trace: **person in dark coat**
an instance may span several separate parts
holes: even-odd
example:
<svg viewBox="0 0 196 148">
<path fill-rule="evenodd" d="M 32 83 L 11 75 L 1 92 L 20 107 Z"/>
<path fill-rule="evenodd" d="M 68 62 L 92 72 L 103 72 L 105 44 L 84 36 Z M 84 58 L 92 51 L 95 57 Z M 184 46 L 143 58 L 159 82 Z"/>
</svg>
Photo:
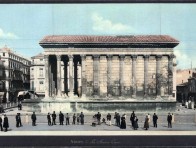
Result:
<svg viewBox="0 0 196 148">
<path fill-rule="evenodd" d="M 22 104 L 20 102 L 18 105 L 18 110 L 22 110 Z"/>
<path fill-rule="evenodd" d="M 77 117 L 77 124 L 81 123 L 80 122 L 80 116 L 78 112 Z"/>
<path fill-rule="evenodd" d="M 53 111 L 52 118 L 52 125 L 56 125 L 56 116 L 55 111 Z"/>
<path fill-rule="evenodd" d="M 130 120 L 133 128 L 134 124 L 135 115 L 134 110 L 131 115 Z"/>
<path fill-rule="evenodd" d="M 15 118 L 16 120 L 16 127 L 19 127 L 19 113 L 17 113 Z"/>
<path fill-rule="evenodd" d="M 72 124 L 76 125 L 75 124 L 76 118 L 75 112 L 73 116 L 73 120 Z"/>
<path fill-rule="evenodd" d="M 19 115 L 19 127 L 23 126 L 22 125 L 20 113 L 18 113 Z"/>
<path fill-rule="evenodd" d="M 136 129 L 139 128 L 138 124 L 138 120 L 137 116 L 135 116 L 134 121 L 134 122 L 133 126 L 134 130 L 138 130 Z"/>
<path fill-rule="evenodd" d="M 7 132 L 8 127 L 9 129 L 9 124 L 8 119 L 6 115 L 4 115 L 4 119 L 3 126 L 5 128 L 5 132 Z"/>
<path fill-rule="evenodd" d="M 32 122 L 32 126 L 36 126 L 36 115 L 34 111 L 33 114 L 31 116 Z"/>
<path fill-rule="evenodd" d="M 167 119 L 168 123 L 168 128 L 172 128 L 172 116 L 169 112 L 168 115 Z"/>
<path fill-rule="evenodd" d="M 120 128 L 122 129 L 126 129 L 126 119 L 124 115 L 121 117 L 121 123 Z"/>
<path fill-rule="evenodd" d="M 50 127 L 51 125 L 51 116 L 49 112 L 47 116 L 48 124 Z"/>
<path fill-rule="evenodd" d="M 121 120 L 120 115 L 121 114 L 117 113 L 116 118 L 117 122 L 117 126 L 121 127 L 119 126 L 121 125 L 120 122 L 120 118 Z"/>
<path fill-rule="evenodd" d="M 149 121 L 148 114 L 145 119 L 144 126 L 144 127 L 147 131 L 149 127 Z"/>
<path fill-rule="evenodd" d="M 82 111 L 80 115 L 81 124 L 84 125 L 84 115 Z"/>
<path fill-rule="evenodd" d="M 69 125 L 69 118 L 70 118 L 68 113 L 67 112 L 65 119 L 66 117 L 66 125 Z"/>
<path fill-rule="evenodd" d="M 157 123 L 158 117 L 154 112 L 153 119 L 153 123 L 154 127 L 158 128 L 157 127 Z"/>
<path fill-rule="evenodd" d="M 111 115 L 112 114 L 108 113 L 107 118 L 107 123 L 110 127 L 111 123 Z"/>
<path fill-rule="evenodd" d="M 63 125 L 64 120 L 64 116 L 62 112 L 60 110 L 59 119 L 60 125 Z"/>
<path fill-rule="evenodd" d="M 3 123 L 1 116 L 0 118 L 0 127 L 2 132 L 3 130 L 2 121 Z"/>
<path fill-rule="evenodd" d="M 98 125 L 102 124 L 101 123 L 101 115 L 98 111 L 97 117 Z"/>
</svg>

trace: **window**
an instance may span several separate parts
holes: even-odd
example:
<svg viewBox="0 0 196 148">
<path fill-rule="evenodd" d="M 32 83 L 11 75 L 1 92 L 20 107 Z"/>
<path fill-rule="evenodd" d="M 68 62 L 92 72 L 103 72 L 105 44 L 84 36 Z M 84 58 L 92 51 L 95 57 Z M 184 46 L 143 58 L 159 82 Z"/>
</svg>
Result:
<svg viewBox="0 0 196 148">
<path fill-rule="evenodd" d="M 40 68 L 39 70 L 40 72 L 39 73 L 40 77 L 43 77 L 43 68 Z"/>
<path fill-rule="evenodd" d="M 43 61 L 43 59 L 40 59 L 40 61 Z"/>
<path fill-rule="evenodd" d="M 3 56 L 5 56 L 5 53 L 3 53 Z"/>
<path fill-rule="evenodd" d="M 43 84 L 45 82 L 41 81 L 40 80 L 39 84 Z"/>
</svg>

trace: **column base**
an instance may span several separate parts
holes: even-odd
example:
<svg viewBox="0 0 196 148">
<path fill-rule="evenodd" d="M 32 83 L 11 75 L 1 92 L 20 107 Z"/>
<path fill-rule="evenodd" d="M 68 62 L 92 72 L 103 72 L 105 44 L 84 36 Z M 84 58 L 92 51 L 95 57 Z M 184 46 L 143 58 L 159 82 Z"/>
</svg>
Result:
<svg viewBox="0 0 196 148">
<path fill-rule="evenodd" d="M 132 99 L 133 97 L 135 100 L 136 96 L 137 95 L 132 95 Z"/>
<path fill-rule="evenodd" d="M 69 92 L 68 95 L 69 98 L 74 97 L 74 92 Z"/>
</svg>

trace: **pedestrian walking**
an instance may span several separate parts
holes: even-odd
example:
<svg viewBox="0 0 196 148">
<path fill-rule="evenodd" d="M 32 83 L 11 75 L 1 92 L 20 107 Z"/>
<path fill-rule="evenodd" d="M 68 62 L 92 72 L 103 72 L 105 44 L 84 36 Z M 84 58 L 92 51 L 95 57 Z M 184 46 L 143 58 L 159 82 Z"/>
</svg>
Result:
<svg viewBox="0 0 196 148">
<path fill-rule="evenodd" d="M 111 115 L 112 114 L 108 113 L 107 118 L 107 125 L 111 126 Z"/>
<path fill-rule="evenodd" d="M 59 119 L 60 125 L 63 125 L 64 120 L 64 116 L 62 112 L 60 111 L 59 115 Z"/>
<path fill-rule="evenodd" d="M 126 129 L 126 122 L 125 113 L 121 118 L 121 123 L 120 128 L 122 129 Z"/>
<path fill-rule="evenodd" d="M 0 127 L 2 132 L 3 130 L 2 121 L 3 123 L 3 121 L 1 117 L 0 118 Z"/>
<path fill-rule="evenodd" d="M 5 113 L 4 118 L 3 127 L 6 129 L 3 131 L 7 132 L 9 127 L 9 123 L 8 118 Z"/>
<path fill-rule="evenodd" d="M 144 129 L 148 130 L 149 126 L 149 121 L 148 114 L 145 119 L 144 125 Z"/>
<path fill-rule="evenodd" d="M 98 125 L 102 124 L 101 123 L 101 116 L 100 112 L 98 112 L 97 117 Z"/>
<path fill-rule="evenodd" d="M 72 125 L 73 123 L 75 125 L 76 116 L 74 112 L 73 119 Z"/>
<path fill-rule="evenodd" d="M 56 116 L 55 111 L 53 111 L 52 118 L 52 125 L 56 125 Z"/>
<path fill-rule="evenodd" d="M 70 119 L 68 112 L 65 117 L 66 119 L 66 125 L 69 125 L 69 117 Z"/>
<path fill-rule="evenodd" d="M 117 122 L 117 126 L 119 126 L 120 128 L 121 123 L 120 125 L 120 120 L 121 118 L 119 113 L 118 112 L 116 116 Z"/>
<path fill-rule="evenodd" d="M 21 101 L 18 105 L 18 110 L 22 110 L 22 106 Z"/>
<path fill-rule="evenodd" d="M 139 129 L 138 123 L 138 119 L 136 115 L 134 119 L 133 129 L 136 130 L 137 130 L 138 127 Z"/>
<path fill-rule="evenodd" d="M 33 114 L 31 116 L 32 122 L 32 126 L 36 126 L 36 115 L 34 111 Z"/>
<path fill-rule="evenodd" d="M 168 115 L 167 119 L 168 123 L 168 128 L 172 128 L 172 116 L 169 112 Z"/>
<path fill-rule="evenodd" d="M 82 111 L 80 115 L 81 124 L 84 125 L 84 115 Z"/>
<path fill-rule="evenodd" d="M 77 117 L 77 123 L 79 126 L 80 120 L 80 116 L 78 112 Z"/>
<path fill-rule="evenodd" d="M 16 120 L 16 126 L 18 129 L 19 125 L 19 113 L 17 113 L 15 118 Z"/>
<path fill-rule="evenodd" d="M 19 127 L 23 126 L 22 125 L 21 118 L 21 114 L 19 112 Z"/>
<path fill-rule="evenodd" d="M 156 114 L 157 113 L 154 113 L 153 118 L 153 123 L 154 127 L 158 128 L 157 127 L 157 123 L 158 117 Z"/>
<path fill-rule="evenodd" d="M 130 120 L 133 128 L 134 123 L 135 115 L 134 111 L 133 111 L 130 117 Z"/>
<path fill-rule="evenodd" d="M 47 116 L 48 124 L 50 127 L 51 125 L 51 116 L 49 112 Z"/>
</svg>

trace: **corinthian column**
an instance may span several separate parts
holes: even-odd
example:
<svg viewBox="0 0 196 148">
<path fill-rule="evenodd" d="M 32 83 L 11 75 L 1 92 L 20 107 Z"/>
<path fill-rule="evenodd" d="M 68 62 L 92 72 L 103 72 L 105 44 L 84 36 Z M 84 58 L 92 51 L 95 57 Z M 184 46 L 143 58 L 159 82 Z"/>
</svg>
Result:
<svg viewBox="0 0 196 148">
<path fill-rule="evenodd" d="M 132 83 L 133 91 L 133 95 L 131 96 L 136 97 L 136 90 L 137 92 L 136 87 L 136 82 L 137 84 L 136 77 L 136 63 L 137 55 L 132 55 Z"/>
<path fill-rule="evenodd" d="M 49 96 L 49 86 L 50 88 L 49 83 L 49 55 L 44 55 L 45 65 L 45 98 L 48 98 Z"/>
<path fill-rule="evenodd" d="M 107 55 L 107 95 L 109 96 L 112 94 L 111 89 L 112 91 L 111 84 L 111 77 L 112 63 L 112 55 Z"/>
<path fill-rule="evenodd" d="M 93 79 L 94 93 L 92 94 L 96 95 L 99 95 L 99 55 L 93 55 Z"/>
<path fill-rule="evenodd" d="M 57 96 L 60 97 L 61 97 L 61 92 L 62 94 L 61 89 L 61 55 L 56 55 L 57 59 Z"/>
<path fill-rule="evenodd" d="M 157 55 L 156 58 L 156 92 L 157 96 L 160 96 L 161 94 L 161 78 L 160 67 L 161 65 L 160 64 L 162 56 L 163 55 Z"/>
<path fill-rule="evenodd" d="M 123 96 L 124 94 L 124 61 L 125 55 L 120 55 L 120 63 L 119 67 L 120 65 L 119 72 L 120 86 L 120 95 Z"/>
<path fill-rule="evenodd" d="M 149 55 L 144 55 L 144 95 L 147 95 L 147 91 L 148 79 L 148 67 Z"/>
<path fill-rule="evenodd" d="M 73 55 L 69 55 L 69 97 L 73 97 L 74 96 L 74 92 L 73 89 L 74 91 L 73 84 Z"/>
<path fill-rule="evenodd" d="M 86 68 L 85 70 L 86 66 L 86 55 L 81 55 L 82 63 L 81 67 L 82 65 L 82 97 L 84 97 L 85 99 L 86 95 L 86 88 L 87 90 L 86 86 L 87 88 L 86 83 Z"/>
<path fill-rule="evenodd" d="M 168 56 L 168 94 L 171 95 L 172 95 L 173 89 L 173 60 L 175 56 L 172 54 Z"/>
</svg>

